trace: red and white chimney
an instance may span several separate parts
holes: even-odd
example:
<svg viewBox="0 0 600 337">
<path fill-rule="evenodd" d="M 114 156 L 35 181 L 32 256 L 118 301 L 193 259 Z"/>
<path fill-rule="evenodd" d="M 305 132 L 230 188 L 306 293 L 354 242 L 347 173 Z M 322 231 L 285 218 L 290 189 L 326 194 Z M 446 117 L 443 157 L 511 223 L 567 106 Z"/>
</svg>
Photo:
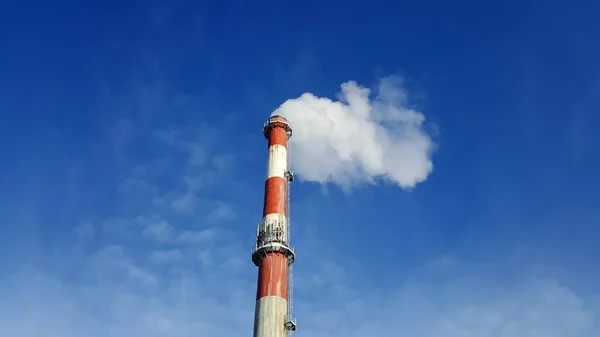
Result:
<svg viewBox="0 0 600 337">
<path fill-rule="evenodd" d="M 295 253 L 290 247 L 289 222 L 289 184 L 293 179 L 293 175 L 289 167 L 289 161 L 287 147 L 288 141 L 292 134 L 291 124 L 283 116 L 272 116 L 264 126 L 263 133 L 268 142 L 268 155 L 262 223 L 258 225 L 256 245 L 253 250 L 252 259 L 258 270 L 257 298 L 255 311 L 254 332 L 253 337 L 284 337 L 296 329 L 296 323 L 292 313 L 291 284 L 292 277 L 291 268 L 295 258 Z"/>
</svg>

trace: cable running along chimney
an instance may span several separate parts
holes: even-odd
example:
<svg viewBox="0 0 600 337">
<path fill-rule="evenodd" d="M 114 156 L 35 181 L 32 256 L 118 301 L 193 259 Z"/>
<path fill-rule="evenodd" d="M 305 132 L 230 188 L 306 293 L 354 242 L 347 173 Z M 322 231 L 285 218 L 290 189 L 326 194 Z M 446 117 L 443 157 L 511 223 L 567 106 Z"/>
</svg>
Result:
<svg viewBox="0 0 600 337">
<path fill-rule="evenodd" d="M 290 247 L 289 214 L 289 183 L 293 181 L 293 175 L 289 167 L 287 144 L 292 134 L 291 124 L 283 116 L 273 116 L 264 124 L 263 133 L 268 142 L 267 176 L 265 186 L 264 202 L 262 223 L 258 225 L 256 245 L 253 249 L 252 260 L 258 268 L 257 297 L 255 310 L 254 331 L 253 337 L 281 337 L 288 336 L 290 332 L 296 330 L 296 323 L 292 311 L 292 267 L 295 257 L 295 253 Z"/>
</svg>

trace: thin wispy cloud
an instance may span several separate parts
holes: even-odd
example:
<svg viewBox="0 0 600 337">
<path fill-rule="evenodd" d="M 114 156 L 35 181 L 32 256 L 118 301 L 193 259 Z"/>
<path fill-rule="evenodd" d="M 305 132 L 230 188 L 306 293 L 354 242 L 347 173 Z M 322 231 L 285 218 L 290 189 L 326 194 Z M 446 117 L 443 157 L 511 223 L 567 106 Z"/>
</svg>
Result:
<svg viewBox="0 0 600 337">
<path fill-rule="evenodd" d="M 183 257 L 181 250 L 177 249 L 172 249 L 168 250 L 161 250 L 152 252 L 149 256 L 149 260 L 154 263 L 159 264 L 163 264 L 179 262 Z"/>
<path fill-rule="evenodd" d="M 159 221 L 154 221 L 146 225 L 141 234 L 142 237 L 158 241 L 159 242 L 163 242 L 168 240 L 172 237 L 173 228 L 167 221 L 161 220 L 157 220 Z"/>
<path fill-rule="evenodd" d="M 216 229 L 206 229 L 199 231 L 185 231 L 179 234 L 178 240 L 184 243 L 204 243 L 212 241 L 216 236 Z"/>
<path fill-rule="evenodd" d="M 62 336 L 71 334 L 81 336 L 120 336 L 125 332 L 131 336 L 160 336 L 166 334 L 177 337 L 200 335 L 223 336 L 248 333 L 252 326 L 254 279 L 253 268 L 243 259 L 243 268 L 223 268 L 228 260 L 236 261 L 243 252 L 232 250 L 218 252 L 218 263 L 196 263 L 181 251 L 157 251 L 146 258 L 155 265 L 133 258 L 124 247 L 112 245 L 102 249 L 90 257 L 79 274 L 86 276 L 84 283 L 70 284 L 57 275 L 28 271 L 12 276 L 2 288 L 3 300 L 0 306 L 0 334 L 8 336 Z M 373 289 L 342 277 L 344 266 L 337 265 L 336 279 L 325 275 L 323 283 L 327 288 L 309 301 L 297 300 L 296 313 L 301 318 L 302 329 L 295 334 L 320 337 L 373 335 L 392 337 L 408 334 L 419 337 L 433 337 L 441 335 L 452 337 L 595 337 L 600 330 L 597 319 L 598 303 L 591 298 L 582 297 L 550 278 L 530 277 L 508 287 L 500 287 L 491 280 L 468 281 L 456 275 L 446 266 L 436 272 L 447 280 L 443 287 L 431 287 L 431 281 L 418 276 L 386 289 Z M 301 300 L 305 292 L 317 290 L 305 289 L 296 294 Z M 320 270 L 307 270 L 306 274 L 318 274 Z M 345 284 L 344 289 L 336 289 L 336 284 Z M 36 289 L 24 293 L 18 289 Z"/>
</svg>

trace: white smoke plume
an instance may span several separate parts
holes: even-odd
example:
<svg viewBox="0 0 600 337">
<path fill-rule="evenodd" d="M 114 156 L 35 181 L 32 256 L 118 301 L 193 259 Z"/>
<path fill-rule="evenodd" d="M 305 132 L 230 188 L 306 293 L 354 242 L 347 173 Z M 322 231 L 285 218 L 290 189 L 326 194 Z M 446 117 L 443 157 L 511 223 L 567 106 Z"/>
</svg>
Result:
<svg viewBox="0 0 600 337">
<path fill-rule="evenodd" d="M 363 183 L 376 183 L 377 179 L 392 182 L 402 188 L 409 189 L 426 179 L 433 170 L 432 155 L 434 143 L 424 128 L 425 115 L 407 106 L 407 95 L 402 85 L 402 79 L 397 76 L 388 76 L 380 80 L 375 97 L 371 97 L 371 90 L 351 81 L 343 83 L 337 101 L 307 93 L 297 98 L 285 101 L 272 115 L 283 115 L 292 123 L 293 131 L 290 147 L 294 169 L 301 179 L 325 184 L 331 183 L 347 188 Z"/>
</svg>

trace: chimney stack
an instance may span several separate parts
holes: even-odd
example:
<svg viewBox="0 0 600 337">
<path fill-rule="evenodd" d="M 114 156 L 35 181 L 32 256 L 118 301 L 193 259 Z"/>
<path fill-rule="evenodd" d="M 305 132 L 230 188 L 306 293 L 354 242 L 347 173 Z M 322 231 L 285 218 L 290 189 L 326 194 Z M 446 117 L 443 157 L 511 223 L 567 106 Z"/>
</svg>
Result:
<svg viewBox="0 0 600 337">
<path fill-rule="evenodd" d="M 271 117 L 264 126 L 263 133 L 268 142 L 267 175 L 265 185 L 263 213 L 262 222 L 257 227 L 257 241 L 252 253 L 252 260 L 258 268 L 257 298 L 255 311 L 254 330 L 253 337 L 280 337 L 289 336 L 290 332 L 296 330 L 296 323 L 292 311 L 292 265 L 296 256 L 290 245 L 289 214 L 289 185 L 293 180 L 293 174 L 289 166 L 288 141 L 292 134 L 292 127 L 285 117 L 275 115 Z"/>
</svg>

